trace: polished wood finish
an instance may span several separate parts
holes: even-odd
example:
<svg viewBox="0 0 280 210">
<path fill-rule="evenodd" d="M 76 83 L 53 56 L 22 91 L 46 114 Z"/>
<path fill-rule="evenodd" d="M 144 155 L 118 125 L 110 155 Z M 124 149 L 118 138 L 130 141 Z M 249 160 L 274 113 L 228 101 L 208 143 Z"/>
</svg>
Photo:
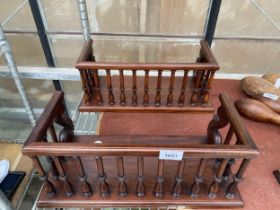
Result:
<svg viewBox="0 0 280 210">
<path fill-rule="evenodd" d="M 50 170 L 49 168 L 49 173 L 51 174 L 53 178 L 57 179 L 59 176 L 59 175 L 58 171 L 54 162 L 54 159 L 51 157 L 46 157 L 47 160 L 49 164 Z"/>
<path fill-rule="evenodd" d="M 145 74 L 144 85 L 144 93 L 143 104 L 144 106 L 148 106 L 149 104 L 149 94 L 148 96 L 149 88 L 149 70 L 145 70 Z"/>
<path fill-rule="evenodd" d="M 81 184 L 81 190 L 84 196 L 87 197 L 91 195 L 92 194 L 92 190 L 89 183 L 87 181 L 87 176 L 84 171 L 83 164 L 82 166 L 81 158 L 77 156 L 73 157 L 73 158 L 75 162 L 76 169 L 78 173 Z"/>
<path fill-rule="evenodd" d="M 51 197 L 55 195 L 56 193 L 56 191 L 52 183 L 52 182 L 49 181 L 48 175 L 44 170 L 38 158 L 39 157 L 33 156 L 32 159 L 33 163 L 37 170 L 40 176 L 40 178 L 44 183 L 45 193 L 46 191 L 47 197 Z"/>
<path fill-rule="evenodd" d="M 63 187 L 65 192 L 65 195 L 69 197 L 73 195 L 74 194 L 74 190 L 71 183 L 69 181 L 66 173 L 62 165 L 61 161 L 59 157 L 54 157 L 54 162 L 57 169 L 58 170 L 59 178 L 62 182 L 63 183 Z"/>
<path fill-rule="evenodd" d="M 85 61 L 85 62 L 76 63 L 76 68 L 81 70 L 94 69 L 107 69 L 117 69 L 121 69 L 125 70 L 125 69 L 134 71 L 141 70 L 169 70 L 173 71 L 180 70 L 195 70 L 202 71 L 206 69 L 212 71 L 216 71 L 220 66 L 216 63 L 129 63 L 107 62 L 89 62 Z"/>
<path fill-rule="evenodd" d="M 58 140 L 55 130 L 53 126 L 53 124 L 51 124 L 49 129 L 52 139 L 53 142 L 58 142 Z"/>
<path fill-rule="evenodd" d="M 178 106 L 182 106 L 181 107 L 184 105 L 185 101 L 185 95 L 187 83 L 188 77 L 188 71 L 184 71 L 184 74 L 182 84 L 180 95 L 178 101 Z"/>
<path fill-rule="evenodd" d="M 132 92 L 133 90 L 132 99 L 132 104 L 133 106 L 137 106 L 137 84 L 136 71 L 131 72 L 133 73 L 133 80 L 132 78 L 133 83 Z"/>
<path fill-rule="evenodd" d="M 198 195 L 200 191 L 200 186 L 203 181 L 203 174 L 206 164 L 207 159 L 201 159 L 199 165 L 195 178 L 195 180 L 191 187 L 190 195 L 195 198 L 199 196 Z"/>
<path fill-rule="evenodd" d="M 119 185 L 119 194 L 122 196 L 126 196 L 128 192 L 127 189 L 127 185 L 125 180 L 126 180 L 124 169 L 123 157 L 118 157 L 116 158 L 117 160 L 118 175 Z"/>
<path fill-rule="evenodd" d="M 258 156 L 258 151 L 256 146 L 241 120 L 236 108 L 224 94 L 219 96 L 221 105 L 213 119 L 209 124 L 206 136 L 90 136 L 73 134 L 73 122 L 66 116 L 63 104 L 63 92 L 58 91 L 53 96 L 24 145 L 22 150 L 23 154 L 28 155 L 32 158 L 35 166 L 45 183 L 37 204 L 40 207 L 122 207 L 126 206 L 135 207 L 178 205 L 186 205 L 192 207 L 235 207 L 244 205 L 238 190 L 238 184 L 242 179 L 250 160 Z M 182 161 L 160 160 L 159 155 L 161 150 L 182 151 L 183 157 Z M 55 173 L 51 171 L 45 172 L 37 158 L 44 155 L 49 158 L 57 171 L 59 179 L 55 179 Z M 62 126 L 60 133 L 64 131 L 63 135 L 56 140 L 46 142 L 46 134 L 49 130 L 55 136 L 57 127 L 52 124 L 57 123 Z M 235 172 L 230 162 L 235 159 L 243 159 L 239 169 Z M 220 129 L 230 126 L 227 133 L 224 137 Z M 172 87 L 172 81 L 169 80 L 169 87 Z M 233 143 L 233 136 L 237 138 Z"/>
<path fill-rule="evenodd" d="M 103 104 L 103 100 L 100 89 L 99 78 L 97 72 L 98 71 L 95 71 L 92 73 L 93 75 L 95 86 L 94 85 L 95 89 L 95 95 L 97 102 L 98 105 L 102 105 Z M 84 101 L 88 104 L 89 103 L 89 99 L 88 101 Z M 88 95 L 87 98 L 90 98 Z M 109 100 L 110 102 L 110 97 Z"/>
<path fill-rule="evenodd" d="M 232 199 L 233 198 L 236 196 L 237 188 L 238 183 L 242 181 L 242 178 L 247 167 L 248 167 L 250 160 L 248 159 L 244 159 L 242 162 L 240 167 L 237 173 L 235 174 L 237 175 L 234 175 L 232 183 L 227 187 L 226 191 L 226 195 L 227 197 Z"/>
<path fill-rule="evenodd" d="M 277 81 L 280 77 L 280 73 L 269 73 L 265 74 L 261 77 L 265 79 L 274 85 L 275 85 Z"/>
<path fill-rule="evenodd" d="M 189 107 L 166 107 L 160 106 L 162 107 L 148 106 L 150 105 L 142 106 L 137 106 L 136 101 L 137 103 L 137 96 L 133 94 L 133 103 L 132 101 L 133 106 L 126 106 L 124 110 L 122 106 L 112 106 L 108 107 L 100 106 L 88 106 L 82 102 L 80 108 L 78 109 L 82 112 L 133 112 L 154 113 L 199 113 L 203 114 L 204 113 L 208 114 L 214 112 L 214 109 L 211 107 L 205 107 L 205 108 L 193 106 Z"/>
<path fill-rule="evenodd" d="M 137 160 L 137 179 L 136 194 L 137 196 L 142 197 L 145 195 L 144 177 L 144 158 L 142 157 L 138 157 Z"/>
<path fill-rule="evenodd" d="M 179 161 L 177 169 L 177 173 L 176 180 L 173 186 L 172 193 L 174 197 L 179 197 L 181 193 L 182 189 L 182 184 L 183 174 L 185 163 L 185 159 L 181 159 L 183 160 Z"/>
<path fill-rule="evenodd" d="M 127 105 L 126 104 L 126 99 L 124 89 L 125 91 L 124 80 L 123 70 L 120 70 L 120 92 L 121 90 L 120 99 L 120 104 L 123 106 Z"/>
<path fill-rule="evenodd" d="M 265 93 L 268 93 L 273 94 L 280 97 L 280 89 L 278 89 L 271 83 L 265 79 L 260 77 L 253 76 L 250 76 L 243 78 L 240 82 L 241 89 L 248 95 L 251 96 L 257 95 L 261 95 Z"/>
<path fill-rule="evenodd" d="M 95 160 L 96 158 L 96 163 L 98 172 L 99 188 L 101 196 L 106 197 L 104 196 L 108 196 L 110 192 L 109 187 L 109 185 L 106 181 L 107 178 L 105 172 L 104 173 L 103 158 L 101 157 L 96 157 Z"/>
<path fill-rule="evenodd" d="M 232 179 L 226 182 L 221 183 L 220 190 L 215 199 L 208 198 L 207 193 L 207 189 L 213 179 L 212 173 L 214 173 L 215 163 L 211 160 L 208 162 L 204 172 L 204 181 L 201 185 L 201 190 L 196 199 L 189 195 L 190 184 L 198 162 L 188 159 L 188 170 L 184 170 L 183 176 L 182 189 L 181 193 L 179 197 L 175 197 L 172 193 L 173 186 L 176 175 L 176 170 L 177 162 L 165 161 L 165 169 L 171 168 L 164 171 L 164 193 L 162 197 L 154 197 L 154 191 L 155 177 L 157 168 L 155 167 L 158 161 L 156 158 L 144 158 L 149 162 L 145 167 L 145 185 L 146 191 L 144 196 L 138 197 L 135 193 L 136 167 L 137 158 L 132 157 L 124 159 L 126 166 L 126 173 L 128 189 L 128 193 L 125 197 L 120 195 L 118 185 L 119 181 L 116 177 L 116 161 L 114 157 L 105 159 L 103 160 L 106 167 L 107 179 L 110 186 L 110 193 L 107 197 L 102 197 L 98 188 L 97 173 L 96 169 L 92 167 L 93 158 L 88 157 L 86 158 L 82 158 L 82 160 L 87 169 L 88 179 L 91 184 L 97 191 L 91 196 L 85 198 L 80 190 L 80 185 L 79 180 L 75 173 L 69 175 L 72 179 L 73 186 L 76 190 L 76 194 L 69 198 L 62 193 L 61 192 L 55 196 L 47 198 L 44 189 L 43 190 L 38 200 L 37 206 L 51 208 L 51 206 L 62 207 L 107 207 L 145 207 L 178 206 L 184 206 L 205 208 L 205 206 L 214 208 L 230 206 L 233 207 L 242 207 L 242 202 L 239 191 L 237 191 L 234 198 L 232 199 L 227 198 L 224 194 L 226 188 L 232 181 Z M 60 180 L 51 180 L 57 189 L 59 189 L 63 186 Z M 71 171 L 73 162 L 69 161 L 65 163 L 65 167 Z"/>
<path fill-rule="evenodd" d="M 257 100 L 262 102 L 272 110 L 278 114 L 280 114 L 280 98 L 279 96 L 277 100 L 275 100 L 271 99 L 263 96 L 264 95 L 255 95 L 251 97 Z"/>
<path fill-rule="evenodd" d="M 154 195 L 157 197 L 162 197 L 163 195 L 163 185 L 164 179 L 163 174 L 164 164 L 164 160 L 158 160 L 158 168 L 157 172 L 156 181 L 154 189 Z"/>
<path fill-rule="evenodd" d="M 111 79 L 110 70 L 108 69 L 106 69 L 106 73 L 107 77 L 106 76 L 107 81 L 108 91 L 109 105 L 113 105 L 115 104 L 114 97 L 112 90 L 112 83 Z"/>
<path fill-rule="evenodd" d="M 87 103 L 90 101 L 90 91 L 89 87 L 90 88 L 87 82 L 88 81 L 87 77 L 88 78 L 87 72 L 85 71 L 81 72 L 83 71 L 80 71 L 80 75 L 82 79 L 81 78 L 82 83 L 82 88 L 85 93 L 83 96 L 84 101 Z"/>
<path fill-rule="evenodd" d="M 227 159 L 223 159 L 221 162 L 219 167 L 215 175 L 214 176 L 214 180 L 209 187 L 208 194 L 209 197 L 213 199 L 214 197 L 215 199 L 220 189 L 220 183 L 222 183 L 223 179 L 222 181 L 222 176 L 227 165 L 228 160 Z"/>
<path fill-rule="evenodd" d="M 195 105 L 195 102 L 199 100 L 199 88 L 201 87 L 200 83 L 201 85 L 201 80 L 203 72 L 204 71 L 199 70 L 201 71 L 197 71 L 195 76 L 194 79 L 194 89 L 193 93 L 191 97 L 191 104 L 194 105 Z"/>
<path fill-rule="evenodd" d="M 158 73 L 157 86 L 156 93 L 155 102 L 155 106 L 158 106 L 156 107 L 160 106 L 161 102 L 161 94 L 160 96 L 161 88 L 162 74 L 162 70 L 159 70 Z"/>
<path fill-rule="evenodd" d="M 280 125 L 280 115 L 279 115 L 267 106 L 261 102 L 257 100 L 253 99 L 243 99 L 235 101 L 235 104 L 239 112 L 246 117 L 253 120 L 263 122 L 268 122 L 273 123 L 277 125 Z"/>
<path fill-rule="evenodd" d="M 173 71 L 171 71 L 170 82 L 169 88 L 168 93 L 169 91 L 167 98 L 167 106 L 172 106 L 173 98 L 173 91 L 175 79 L 175 72 Z"/>
<path fill-rule="evenodd" d="M 24 145 L 22 150 L 23 154 L 28 155 L 32 158 L 35 166 L 44 181 L 44 186 L 36 206 L 47 208 L 88 207 L 153 207 L 185 205 L 189 207 L 241 207 L 243 203 L 237 187 L 242 178 L 250 160 L 258 156 L 258 150 L 251 137 L 242 122 L 235 108 L 228 98 L 224 95 L 219 96 L 221 104 L 216 114 L 209 124 L 206 136 L 105 136 L 74 135 L 74 128 L 73 123 L 64 110 L 63 101 L 63 92 L 58 91 L 53 96 Z M 79 111 L 92 112 L 102 111 L 108 112 L 195 113 L 210 113 L 214 111 L 208 99 L 215 73 L 219 66 L 206 41 L 201 41 L 201 47 L 196 63 L 130 63 L 96 62 L 93 55 L 92 40 L 85 42 L 84 46 L 77 62 L 76 67 L 80 72 L 84 94 Z M 183 152 L 183 159 L 178 161 L 159 159 L 159 153 L 163 150 L 175 152 Z M 50 165 L 49 171 L 44 171 L 39 161 L 40 156 L 46 156 Z M 242 163 L 236 173 L 231 166 L 235 159 L 242 159 Z M 220 130 L 229 125 L 228 133 L 224 137 Z M 47 132 L 51 133 L 52 141 L 47 141 Z M 234 143 L 233 136 L 237 137 Z"/>
<path fill-rule="evenodd" d="M 201 111 L 204 107 L 209 111 L 209 93 L 215 72 L 220 68 L 210 48 L 204 39 L 201 43 L 200 53 L 196 63 L 138 63 L 96 62 L 92 57 L 92 41 L 85 42 L 83 49 L 77 62 L 76 67 L 80 72 L 84 96 L 80 107 L 80 111 L 107 111 L 142 112 L 149 111 L 147 112 L 155 111 L 154 107 L 159 107 L 162 109 L 155 109 L 159 112 L 165 112 L 169 110 L 172 112 L 185 112 L 192 111 L 191 106 L 199 107 Z M 119 74 L 114 76 L 116 80 L 120 82 L 120 86 L 113 85 L 113 71 L 117 70 Z M 167 77 L 170 83 L 166 86 L 162 84 L 163 77 Z M 106 86 L 102 81 L 104 76 L 101 72 L 105 70 L 106 74 Z M 189 73 L 193 73 L 195 79 L 188 82 Z M 183 84 L 179 88 L 175 83 L 181 79 Z M 143 80 L 140 84 L 136 84 L 138 79 Z M 116 99 L 115 95 L 120 95 L 119 100 Z M 128 75 L 124 75 L 124 71 L 128 72 Z M 152 74 L 155 70 L 157 75 Z M 129 87 L 132 82 L 132 89 Z M 184 102 L 187 97 L 187 103 Z M 128 76 L 130 73 L 133 76 Z M 127 100 L 129 97 L 129 103 Z"/>
</svg>

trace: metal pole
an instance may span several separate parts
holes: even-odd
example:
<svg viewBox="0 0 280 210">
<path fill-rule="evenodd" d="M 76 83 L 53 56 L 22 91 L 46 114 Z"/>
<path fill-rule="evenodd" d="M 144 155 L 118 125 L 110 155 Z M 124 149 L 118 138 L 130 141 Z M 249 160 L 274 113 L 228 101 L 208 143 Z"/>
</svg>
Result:
<svg viewBox="0 0 280 210">
<path fill-rule="evenodd" d="M 46 60 L 49 67 L 55 67 L 55 63 L 51 49 L 51 46 L 48 37 L 46 27 L 43 20 L 42 13 L 41 13 L 39 5 L 38 0 L 29 0 L 30 7 L 32 12 L 33 18 L 35 22 L 38 33 L 38 35 L 40 39 L 41 45 L 43 49 Z M 63 90 L 62 85 L 59 80 L 53 80 L 53 83 L 56 90 Z M 65 101 L 66 101 L 66 97 L 64 97 L 63 105 L 65 106 L 66 114 L 69 115 L 67 107 Z"/>
<path fill-rule="evenodd" d="M 0 52 L 4 54 L 6 59 L 7 65 L 13 77 L 15 83 L 20 95 L 24 105 L 29 117 L 29 119 L 33 127 L 35 126 L 36 122 L 36 118 L 31 106 L 28 98 L 24 88 L 18 72 L 17 67 L 14 61 L 12 51 L 8 41 L 5 35 L 2 27 L 0 23 Z M 0 209 L 3 210 L 14 210 L 11 203 L 10 202 L 6 197 L 0 189 Z"/>
<path fill-rule="evenodd" d="M 11 48 L 9 44 L 2 28 L 1 23 L 0 25 L 0 47 L 4 53 L 7 64 L 10 71 L 15 82 L 16 86 L 18 90 L 24 105 L 29 117 L 31 123 L 33 127 L 35 126 L 36 122 L 36 118 L 31 106 L 31 105 L 26 93 L 19 75 L 17 67 L 14 61 L 12 52 Z"/>
<path fill-rule="evenodd" d="M 85 40 L 89 40 L 91 37 L 90 31 L 90 27 L 89 22 L 87 9 L 86 2 L 85 0 L 78 0 L 78 4 L 79 8 L 80 18 L 83 31 L 84 38 Z"/>
<path fill-rule="evenodd" d="M 88 16 L 87 8 L 86 4 L 86 0 L 77 0 L 79 9 L 80 18 L 81 24 L 83 31 L 84 40 L 89 40 L 91 39 L 90 26 Z M 92 122 L 92 129 L 96 130 L 96 126 L 99 119 L 99 114 L 96 112 L 95 111 L 93 118 L 94 118 Z M 76 110 L 72 118 L 74 122 L 77 119 L 79 115 L 78 106 L 77 106 Z M 90 130 L 89 129 L 88 133 L 92 133 L 96 134 L 95 131 L 93 132 Z M 88 116 L 92 113 L 88 113 L 87 119 L 88 119 Z M 93 55 L 94 57 L 94 53 L 93 51 Z M 86 121 L 87 124 L 87 120 L 86 119 Z M 94 59 L 95 61 L 95 58 Z M 78 125 L 77 126 L 78 128 Z M 77 133 L 77 130 L 76 131 Z"/>
<path fill-rule="evenodd" d="M 40 40 L 44 53 L 47 63 L 49 67 L 55 67 L 55 64 L 54 59 L 52 54 L 50 45 L 49 40 L 47 36 L 46 31 L 42 17 L 40 11 L 39 7 L 38 2 L 37 0 L 29 0 L 29 2 L 32 13 L 37 29 Z M 60 84 L 59 80 L 53 80 L 54 85 L 56 90 L 62 90 L 61 84 Z"/>
<path fill-rule="evenodd" d="M 220 8 L 222 0 L 212 0 L 210 6 L 209 14 L 206 26 L 205 40 L 208 42 L 209 46 L 211 46 L 215 31 Z"/>
</svg>

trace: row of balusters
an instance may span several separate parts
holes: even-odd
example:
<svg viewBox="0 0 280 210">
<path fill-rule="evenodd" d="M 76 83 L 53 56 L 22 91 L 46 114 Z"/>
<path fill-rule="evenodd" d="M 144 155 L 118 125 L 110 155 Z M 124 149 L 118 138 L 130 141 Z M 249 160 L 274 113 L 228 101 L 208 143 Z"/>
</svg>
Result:
<svg viewBox="0 0 280 210">
<path fill-rule="evenodd" d="M 206 70 L 202 71 L 195 71 L 196 74 L 194 83 L 193 92 L 190 100 L 190 104 L 194 105 L 199 102 L 206 104 L 208 103 L 209 95 L 209 90 L 211 87 L 212 81 L 214 77 L 214 71 L 209 71 Z M 104 101 L 101 92 L 100 82 L 98 74 L 98 70 L 80 70 L 81 77 L 84 93 L 85 91 L 84 98 L 85 102 L 88 103 L 94 93 L 98 105 L 103 105 Z M 187 86 L 188 76 L 189 71 L 184 69 L 184 73 L 180 90 L 180 94 L 177 101 L 177 105 L 180 107 L 184 106 L 185 102 L 185 95 Z M 115 97 L 113 91 L 110 69 L 106 69 L 106 79 L 108 94 L 108 99 L 109 105 L 115 105 Z M 173 97 L 175 78 L 175 70 L 171 70 L 171 72 L 168 91 L 168 95 L 166 101 L 167 106 L 173 106 Z M 120 92 L 120 106 L 126 106 L 127 102 L 125 93 L 124 76 L 124 70 L 119 70 Z M 136 69 L 132 73 L 132 91 L 131 106 L 138 106 L 137 89 L 137 78 Z M 155 106 L 161 106 L 161 98 L 162 70 L 158 70 L 156 91 L 156 95 L 154 101 Z M 149 70 L 145 70 L 144 83 L 144 87 L 143 106 L 148 106 L 150 101 L 149 96 Z"/>
<path fill-rule="evenodd" d="M 208 196 L 214 199 L 219 191 L 219 185 L 223 180 L 231 174 L 231 166 L 235 160 L 232 159 L 220 159 L 220 165 L 215 175 L 213 180 L 208 189 Z M 52 158 L 48 157 L 48 161 L 50 164 L 50 168 L 53 178 L 58 178 L 63 182 L 64 190 L 67 196 L 71 196 L 74 195 L 74 190 L 71 184 L 68 180 L 67 175 L 62 165 L 61 157 L 54 157 Z M 227 186 L 225 194 L 229 198 L 234 198 L 237 188 L 238 183 L 242 180 L 242 177 L 249 163 L 249 159 L 244 159 L 241 164 L 239 169 L 233 177 L 233 182 Z M 80 157 L 73 157 L 77 172 L 78 170 L 79 179 L 81 183 L 81 191 L 85 197 L 91 196 L 93 192 L 90 185 L 87 181 L 87 177 L 84 171 Z M 106 181 L 106 175 L 104 170 L 102 157 L 96 157 L 96 161 L 98 173 L 98 177 L 100 194 L 105 197 L 110 194 L 109 184 Z M 139 198 L 145 196 L 144 173 L 144 157 L 137 157 L 137 183 L 135 193 Z M 200 190 L 200 185 L 203 181 L 203 172 L 206 165 L 207 159 L 201 159 L 189 194 L 193 197 L 198 197 Z M 126 196 L 128 193 L 124 168 L 123 157 L 116 157 L 118 172 L 118 190 L 120 196 Z M 52 196 L 56 194 L 56 190 L 48 178 L 48 173 L 44 171 L 38 157 L 34 156 L 33 159 L 34 164 L 37 169 L 39 174 L 44 182 L 47 190 L 48 196 Z M 164 166 L 164 160 L 158 160 L 158 167 L 154 190 L 154 197 L 162 197 L 164 192 L 163 193 L 164 176 L 163 172 Z M 183 174 L 185 163 L 185 159 L 178 162 L 177 173 L 171 194 L 175 197 L 179 197 L 182 192 L 182 188 L 181 184 L 183 180 Z"/>
</svg>

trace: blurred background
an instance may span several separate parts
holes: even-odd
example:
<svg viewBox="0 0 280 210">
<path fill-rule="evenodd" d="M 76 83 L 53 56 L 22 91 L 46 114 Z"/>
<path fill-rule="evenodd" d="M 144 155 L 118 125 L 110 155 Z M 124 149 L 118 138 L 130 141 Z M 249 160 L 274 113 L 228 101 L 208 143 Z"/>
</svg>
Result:
<svg viewBox="0 0 280 210">
<path fill-rule="evenodd" d="M 101 61 L 146 62 L 194 62 L 198 54 L 199 42 L 206 34 L 212 0 L 86 0 L 91 35 L 94 40 L 94 45 L 96 60 Z M 0 21 L 12 49 L 14 59 L 16 63 L 29 99 L 36 115 L 39 116 L 54 91 L 59 85 L 66 94 L 66 104 L 70 114 L 74 115 L 82 93 L 78 73 L 73 67 L 81 50 L 84 39 L 79 13 L 78 0 L 15 0 L 11 1 L 0 0 Z M 216 26 L 212 40 L 212 49 L 221 67 L 217 78 L 239 79 L 248 74 L 260 74 L 280 71 L 280 0 L 222 0 L 216 22 Z M 21 141 L 25 140 L 32 127 L 13 79 L 11 78 L 5 57 L 1 55 L 0 60 L 0 132 L 2 140 Z M 52 74 L 66 73 L 65 76 L 54 82 Z M 38 15 L 44 27 L 38 29 Z M 50 49 L 50 55 L 46 55 L 46 43 Z M 52 57 L 54 63 L 50 63 L 48 56 Z M 37 15 L 33 5 L 38 6 Z M 47 42 L 42 41 L 42 35 L 46 38 Z M 36 78 L 29 72 L 36 72 Z"/>
</svg>

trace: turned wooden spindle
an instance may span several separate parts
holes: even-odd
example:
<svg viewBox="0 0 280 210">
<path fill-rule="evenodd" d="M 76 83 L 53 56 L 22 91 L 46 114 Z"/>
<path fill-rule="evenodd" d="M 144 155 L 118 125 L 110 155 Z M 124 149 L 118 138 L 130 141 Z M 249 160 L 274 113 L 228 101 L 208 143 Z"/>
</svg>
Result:
<svg viewBox="0 0 280 210">
<path fill-rule="evenodd" d="M 149 104 L 149 97 L 148 93 L 149 89 L 149 70 L 145 70 L 145 74 L 144 85 L 144 91 L 143 104 L 144 106 L 148 106 Z"/>
<path fill-rule="evenodd" d="M 182 190 L 182 186 L 181 186 L 183 174 L 185 163 L 185 159 L 181 159 L 183 160 L 178 163 L 177 172 L 176 181 L 173 186 L 172 191 L 173 196 L 175 197 L 179 197 Z"/>
<path fill-rule="evenodd" d="M 194 183 L 192 184 L 190 193 L 192 197 L 198 197 L 198 196 L 200 189 L 200 185 L 203 181 L 203 173 L 206 165 L 207 159 L 201 159 L 199 165 L 195 178 Z"/>
<path fill-rule="evenodd" d="M 161 102 L 161 94 L 160 96 L 161 88 L 162 74 L 162 70 L 158 70 L 157 84 L 156 93 L 155 102 L 155 106 L 160 106 Z"/>
<path fill-rule="evenodd" d="M 102 105 L 103 103 L 103 101 L 100 88 L 100 84 L 97 70 L 94 70 L 93 73 L 93 78 L 95 85 L 95 95 L 97 102 L 98 105 Z"/>
<path fill-rule="evenodd" d="M 123 157 L 116 157 L 117 161 L 118 175 L 118 181 L 119 181 L 118 185 L 119 195 L 122 196 L 126 196 L 128 194 L 126 182 L 125 183 L 126 178 L 124 172 L 124 170 Z"/>
<path fill-rule="evenodd" d="M 124 79 L 123 70 L 119 70 L 120 74 L 120 92 L 121 90 L 120 95 L 120 104 L 123 106 L 127 105 L 126 104 L 126 99 L 124 91 L 125 89 L 124 83 Z"/>
<path fill-rule="evenodd" d="M 138 157 L 137 160 L 137 180 L 136 193 L 137 196 L 141 197 L 145 195 L 144 178 L 144 158 L 142 157 Z"/>
<path fill-rule="evenodd" d="M 254 99 L 252 99 L 246 98 L 248 99 L 243 99 L 235 101 L 235 105 L 237 109 L 241 114 L 250 119 L 262 122 L 268 122 L 273 123 L 277 125 L 280 125 L 280 115 L 273 111 L 267 106 L 261 102 Z"/>
<path fill-rule="evenodd" d="M 137 106 L 137 78 L 136 71 L 132 71 L 132 92 L 133 90 L 132 95 L 132 104 L 133 106 Z"/>
<path fill-rule="evenodd" d="M 90 96 L 92 95 L 94 86 L 94 82 L 92 76 L 92 71 L 90 70 L 86 70 L 87 74 L 87 83 Z"/>
<path fill-rule="evenodd" d="M 92 97 L 93 96 L 95 89 L 95 85 L 94 76 L 93 72 L 95 71 L 89 70 L 88 71 L 88 75 L 90 80 L 91 90 L 92 94 L 89 96 Z"/>
<path fill-rule="evenodd" d="M 249 159 L 244 159 L 242 162 L 240 167 L 238 171 L 234 176 L 233 178 L 233 182 L 228 186 L 225 193 L 227 198 L 234 199 L 232 198 L 236 198 L 235 197 L 237 190 L 238 183 L 242 181 L 244 179 L 242 178 L 244 173 L 248 166 L 250 161 Z"/>
<path fill-rule="evenodd" d="M 226 181 L 230 175 L 231 173 L 231 169 L 232 165 L 236 162 L 235 161 L 234 159 L 229 159 L 226 167 L 223 174 L 223 179 Z M 227 145 L 231 143 L 234 132 L 234 130 L 232 126 L 231 125 L 228 131 L 225 139 L 223 143 L 223 144 Z"/>
<path fill-rule="evenodd" d="M 206 70 L 202 70 L 204 71 L 201 71 L 201 75 L 199 83 L 199 88 L 203 88 L 205 84 L 206 80 L 207 81 L 206 77 L 207 79 L 207 74 Z M 201 91 L 199 94 L 201 95 Z"/>
<path fill-rule="evenodd" d="M 175 75 L 175 71 L 171 71 L 171 74 L 169 86 L 169 90 L 168 90 L 169 92 L 167 98 L 167 106 L 172 106 L 173 100 L 173 91 L 174 87 Z"/>
<path fill-rule="evenodd" d="M 200 89 L 200 97 L 202 100 L 202 104 L 204 105 L 207 103 L 204 103 L 204 96 L 206 99 L 207 101 L 207 96 L 206 98 L 207 94 L 208 90 L 207 91 L 208 84 L 208 80 L 210 76 L 210 72 L 208 71 L 203 71 L 202 78 L 201 76 Z"/>
<path fill-rule="evenodd" d="M 208 77 L 210 76 L 210 72 L 205 70 L 203 71 L 202 72 L 199 85 L 198 96 L 197 100 L 202 103 L 203 107 L 204 106 L 208 104 L 203 102 L 204 96 L 207 96 L 207 90 L 208 92 L 207 87 Z"/>
<path fill-rule="evenodd" d="M 49 168 L 51 174 L 53 178 L 53 179 L 57 179 L 59 176 L 59 175 L 58 171 L 54 162 L 54 159 L 51 157 L 47 156 L 46 158 L 49 164 L 50 168 L 50 170 Z"/>
<path fill-rule="evenodd" d="M 86 103 L 89 103 L 90 99 L 90 96 L 87 83 L 87 79 L 85 78 L 87 78 L 86 71 L 82 70 L 78 71 L 80 72 L 80 75 L 82 84 L 82 88 L 84 92 L 83 98 Z"/>
<path fill-rule="evenodd" d="M 108 94 L 108 100 L 110 105 L 114 105 L 115 104 L 113 92 L 112 86 L 112 82 L 111 78 L 110 71 L 109 69 L 106 69 L 106 78 L 107 82 Z"/>
<path fill-rule="evenodd" d="M 185 101 L 185 94 L 186 88 L 188 77 L 188 71 L 186 70 L 184 71 L 184 75 L 183 77 L 181 89 L 180 94 L 178 101 L 178 106 L 183 106 Z"/>
<path fill-rule="evenodd" d="M 73 157 L 75 164 L 76 169 L 78 173 L 81 184 L 81 191 L 85 197 L 87 197 L 91 195 L 92 194 L 92 190 L 89 183 L 87 181 L 87 177 L 84 171 L 83 164 L 82 166 L 81 158 L 77 156 Z"/>
<path fill-rule="evenodd" d="M 57 179 L 59 175 L 58 172 L 58 171 L 54 163 L 54 162 L 53 158 L 52 158 L 48 156 L 47 155 L 46 159 L 49 164 L 49 171 L 52 176 L 53 179 Z M 43 135 L 42 139 L 44 142 L 48 142 L 47 134 Z M 50 132 L 52 131 L 49 128 Z"/>
<path fill-rule="evenodd" d="M 206 75 L 207 80 L 205 84 L 205 86 L 202 92 L 202 97 L 203 97 L 202 101 L 203 105 L 207 105 L 209 100 L 209 91 L 210 91 L 212 87 L 212 83 L 214 78 L 215 72 L 213 71 L 209 72 L 208 70 L 207 77 Z"/>
<path fill-rule="evenodd" d="M 104 169 L 102 157 L 96 157 L 96 161 L 98 173 L 99 184 L 99 188 L 101 196 L 105 196 L 109 195 L 109 186 L 107 182 L 106 181 L 106 175 L 104 171 Z"/>
<path fill-rule="evenodd" d="M 55 195 L 56 193 L 56 191 L 53 184 L 48 180 L 48 173 L 45 172 L 38 158 L 39 157 L 33 156 L 32 159 L 34 165 L 40 176 L 40 178 L 44 183 L 45 188 L 48 196 L 50 197 Z"/>
<path fill-rule="evenodd" d="M 49 131 L 53 142 L 58 142 L 58 139 L 56 134 L 55 129 L 53 125 L 53 123 L 52 123 L 49 128 Z"/>
<path fill-rule="evenodd" d="M 195 81 L 194 82 L 193 93 L 191 97 L 191 105 L 196 105 L 196 104 L 199 100 L 199 90 L 200 84 L 202 73 L 204 71 L 196 71 Z"/>
<path fill-rule="evenodd" d="M 209 187 L 208 192 L 208 197 L 211 198 L 216 198 L 217 193 L 219 192 L 220 184 L 223 180 L 223 177 L 222 177 L 224 173 L 224 171 L 227 165 L 228 161 L 227 159 L 223 159 L 221 162 L 216 174 L 214 176 L 214 180 Z"/>
<path fill-rule="evenodd" d="M 222 176 L 223 180 L 226 181 L 228 180 L 230 176 L 232 171 L 231 172 L 232 165 L 236 164 L 235 163 L 235 159 L 229 159 L 227 163 L 226 167 Z"/>
<path fill-rule="evenodd" d="M 91 96 L 91 95 L 93 91 L 92 87 L 93 88 L 94 87 L 93 84 L 91 76 L 90 70 L 86 70 L 85 73 L 86 71 L 85 78 L 86 83 L 88 92 L 90 96 Z"/>
<path fill-rule="evenodd" d="M 159 158 L 158 163 L 158 167 L 156 181 L 154 189 L 154 196 L 157 197 L 162 197 L 163 195 L 163 183 L 164 179 L 163 174 L 164 164 L 164 160 L 160 160 Z"/>
<path fill-rule="evenodd" d="M 59 177 L 59 178 L 63 183 L 63 185 L 66 196 L 70 196 L 74 195 L 74 191 L 72 186 L 68 180 L 68 178 L 64 170 L 61 162 L 59 157 L 54 157 L 54 162 L 58 171 Z"/>
<path fill-rule="evenodd" d="M 232 126 L 230 126 L 227 133 L 226 137 L 223 143 L 223 144 L 227 145 L 231 143 L 234 132 L 234 130 Z"/>
</svg>

